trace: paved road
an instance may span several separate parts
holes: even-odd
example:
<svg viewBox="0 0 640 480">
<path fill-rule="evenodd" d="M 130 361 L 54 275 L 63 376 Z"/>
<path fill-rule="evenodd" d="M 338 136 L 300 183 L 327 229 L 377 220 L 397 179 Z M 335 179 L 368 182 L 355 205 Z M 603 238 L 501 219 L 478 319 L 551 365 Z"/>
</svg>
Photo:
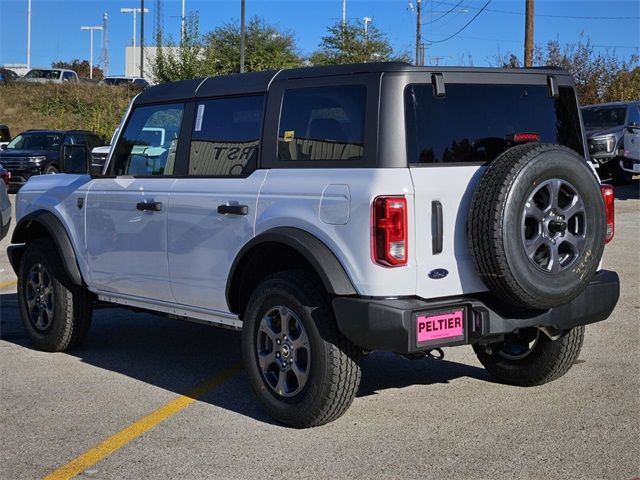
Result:
<svg viewBox="0 0 640 480">
<path fill-rule="evenodd" d="M 388 354 L 371 354 L 363 364 L 363 384 L 351 409 L 340 420 L 320 428 L 298 431 L 276 425 L 260 411 L 251 393 L 245 374 L 241 370 L 199 399 L 89 467 L 80 477 L 101 479 L 180 478 L 524 478 L 629 479 L 640 476 L 640 358 L 638 354 L 640 309 L 640 204 L 637 185 L 618 191 L 616 239 L 606 250 L 605 265 L 620 272 L 623 282 L 622 299 L 610 320 L 588 327 L 580 360 L 566 376 L 555 382 L 532 390 L 496 384 L 480 366 L 469 347 L 448 348 L 445 361 L 423 360 L 411 362 Z M 14 287 L 0 293 L 0 479 L 41 478 L 73 460 L 115 434 L 185 394 L 195 386 L 239 363 L 239 334 L 122 310 L 98 310 L 86 345 L 70 353 L 48 354 L 31 349 L 18 320 Z M 6 259 L 0 257 L 0 268 L 6 268 Z"/>
</svg>

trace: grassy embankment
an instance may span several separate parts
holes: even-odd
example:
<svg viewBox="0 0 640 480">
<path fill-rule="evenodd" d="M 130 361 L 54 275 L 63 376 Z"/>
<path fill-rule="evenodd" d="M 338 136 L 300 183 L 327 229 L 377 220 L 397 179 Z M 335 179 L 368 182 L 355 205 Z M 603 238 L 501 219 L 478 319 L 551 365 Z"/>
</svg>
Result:
<svg viewBox="0 0 640 480">
<path fill-rule="evenodd" d="M 33 84 L 16 82 L 9 84 L 0 84 L 0 124 L 8 125 L 13 136 L 27 129 L 80 129 L 93 131 L 108 140 L 124 114 L 130 101 L 138 91 L 125 87 L 101 86 L 89 84 Z"/>
</svg>

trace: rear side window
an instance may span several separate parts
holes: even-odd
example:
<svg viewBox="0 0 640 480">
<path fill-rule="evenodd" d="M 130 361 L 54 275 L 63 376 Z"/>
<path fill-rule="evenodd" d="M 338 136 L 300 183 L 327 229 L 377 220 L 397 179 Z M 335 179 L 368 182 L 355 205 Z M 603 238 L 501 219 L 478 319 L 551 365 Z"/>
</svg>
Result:
<svg viewBox="0 0 640 480">
<path fill-rule="evenodd" d="M 139 107 L 134 110 L 117 145 L 114 157 L 114 173 L 118 175 L 141 176 L 169 175 L 173 174 L 179 132 L 183 116 L 184 104 L 166 104 L 160 105 Z"/>
<path fill-rule="evenodd" d="M 361 160 L 364 150 L 364 140 L 366 87 L 362 85 L 341 85 L 324 87 L 295 89 L 287 90 L 284 95 L 280 120 L 278 140 L 278 161 L 324 161 Z"/>
<path fill-rule="evenodd" d="M 445 97 L 434 97 L 432 84 L 409 85 L 405 92 L 405 106 L 408 158 L 409 164 L 420 164 L 488 162 L 513 145 L 513 136 L 517 133 L 532 133 L 538 135 L 540 142 L 565 145 L 584 156 L 581 129 L 576 98 L 572 88 L 560 86 L 558 99 L 550 98 L 546 85 L 507 85 L 447 84 Z"/>
<path fill-rule="evenodd" d="M 201 101 L 196 104 L 196 115 L 193 128 L 190 150 L 188 175 L 197 176 L 237 176 L 247 174 L 256 169 L 261 134 L 265 95 L 240 97 L 222 98 Z"/>
</svg>

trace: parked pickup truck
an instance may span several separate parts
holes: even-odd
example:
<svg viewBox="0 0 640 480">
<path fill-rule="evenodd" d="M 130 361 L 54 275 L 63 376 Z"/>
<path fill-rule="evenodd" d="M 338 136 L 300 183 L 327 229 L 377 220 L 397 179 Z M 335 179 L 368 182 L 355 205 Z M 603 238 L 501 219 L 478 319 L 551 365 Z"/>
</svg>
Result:
<svg viewBox="0 0 640 480">
<path fill-rule="evenodd" d="M 614 237 L 613 187 L 601 185 L 589 165 L 573 80 L 563 70 L 415 67 L 402 63 L 371 63 L 241 74 L 162 84 L 145 90 L 134 99 L 110 151 L 103 174 L 89 176 L 90 154 L 82 144 L 62 147 L 66 174 L 32 178 L 17 195 L 17 223 L 7 255 L 18 276 L 18 302 L 24 327 L 36 348 L 56 352 L 77 347 L 87 335 L 95 302 L 143 310 L 242 331 L 241 347 L 248 379 L 261 405 L 274 419 L 296 428 L 328 423 L 345 413 L 359 389 L 361 358 L 372 350 L 386 350 L 411 358 L 442 357 L 444 347 L 471 345 L 484 367 L 500 381 L 521 386 L 542 385 L 566 374 L 579 357 L 585 325 L 607 319 L 619 300 L 618 274 L 600 267 L 604 245 Z M 157 145 L 149 139 L 149 128 L 164 129 L 164 139 Z"/>
</svg>

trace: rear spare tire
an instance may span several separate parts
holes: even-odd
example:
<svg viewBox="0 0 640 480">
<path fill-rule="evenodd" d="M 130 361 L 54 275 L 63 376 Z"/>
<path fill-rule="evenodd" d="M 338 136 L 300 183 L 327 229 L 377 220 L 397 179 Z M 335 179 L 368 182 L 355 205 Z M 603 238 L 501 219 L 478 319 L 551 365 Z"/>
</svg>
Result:
<svg viewBox="0 0 640 480">
<path fill-rule="evenodd" d="M 568 303 L 582 292 L 596 272 L 604 247 L 605 225 L 604 205 L 597 180 L 582 157 L 572 150 L 558 145 L 530 143 L 511 148 L 495 159 L 486 169 L 473 196 L 469 217 L 468 241 L 480 278 L 497 297 L 508 303 L 521 308 L 546 309 Z"/>
</svg>

